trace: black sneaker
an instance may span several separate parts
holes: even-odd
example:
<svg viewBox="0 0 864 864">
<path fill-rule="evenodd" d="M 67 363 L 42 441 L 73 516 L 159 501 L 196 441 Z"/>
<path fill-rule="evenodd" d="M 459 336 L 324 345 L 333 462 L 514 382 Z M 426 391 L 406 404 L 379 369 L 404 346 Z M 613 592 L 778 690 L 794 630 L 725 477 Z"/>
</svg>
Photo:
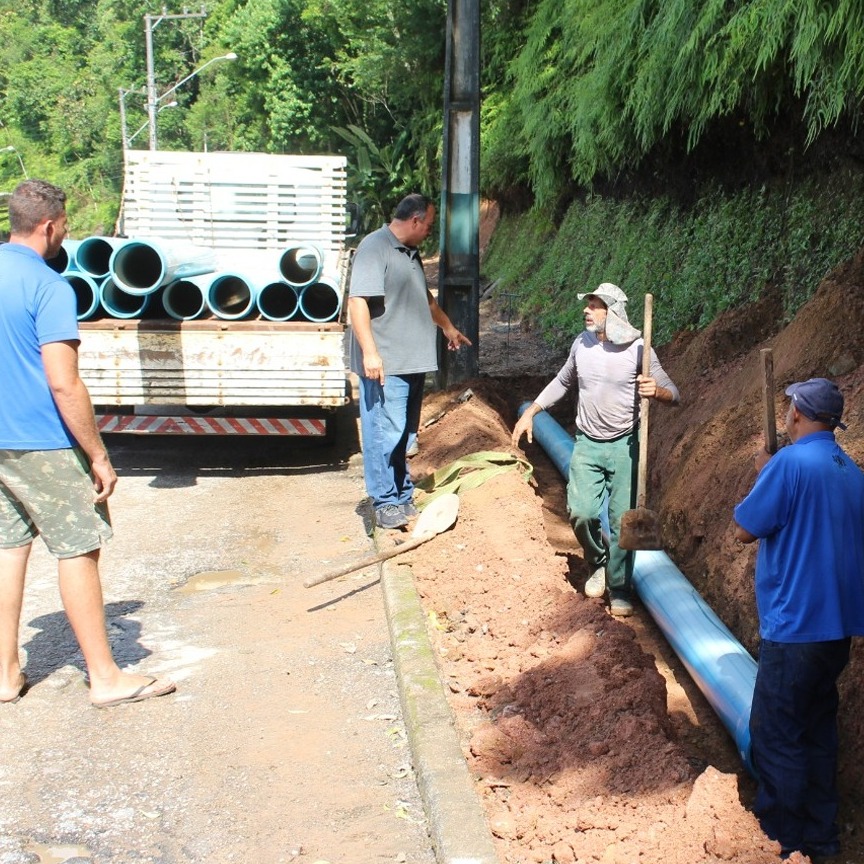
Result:
<svg viewBox="0 0 864 864">
<path fill-rule="evenodd" d="M 376 509 L 375 513 L 376 523 L 378 527 L 385 529 L 395 529 L 403 527 L 408 524 L 408 520 L 400 505 L 388 504 Z"/>
<path fill-rule="evenodd" d="M 413 502 L 409 501 L 409 502 L 399 505 L 404 515 L 409 519 L 413 519 L 419 515 L 419 511 Z"/>
</svg>

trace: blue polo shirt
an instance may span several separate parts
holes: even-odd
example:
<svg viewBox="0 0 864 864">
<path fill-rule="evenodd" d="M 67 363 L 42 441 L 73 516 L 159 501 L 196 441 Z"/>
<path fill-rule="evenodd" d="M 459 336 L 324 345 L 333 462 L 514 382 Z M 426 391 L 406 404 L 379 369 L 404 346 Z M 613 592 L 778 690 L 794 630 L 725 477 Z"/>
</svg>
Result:
<svg viewBox="0 0 864 864">
<path fill-rule="evenodd" d="M 760 540 L 756 564 L 755 590 L 762 639 L 786 643 L 820 642 L 864 634 L 864 474 L 836 443 L 833 432 L 823 431 L 808 435 L 779 451 L 761 471 L 751 492 L 734 510 L 735 522 Z"/>
<path fill-rule="evenodd" d="M 75 291 L 64 278 L 51 269 L 35 251 L 21 244 L 8 243 L 0 246 L 0 383 L 0 449 L 43 450 L 70 448 L 76 443 L 61 418 L 48 386 L 40 350 L 42 345 L 53 342 L 79 339 Z"/>
</svg>

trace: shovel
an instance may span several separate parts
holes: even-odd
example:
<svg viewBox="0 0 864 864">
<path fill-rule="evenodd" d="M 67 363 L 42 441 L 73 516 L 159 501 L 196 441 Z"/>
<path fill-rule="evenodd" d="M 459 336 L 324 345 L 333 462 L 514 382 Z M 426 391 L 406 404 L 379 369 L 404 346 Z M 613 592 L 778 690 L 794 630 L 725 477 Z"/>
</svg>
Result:
<svg viewBox="0 0 864 864">
<path fill-rule="evenodd" d="M 309 578 L 304 581 L 304 587 L 309 588 L 387 560 L 417 547 L 450 528 L 455 522 L 458 514 L 459 502 L 458 495 L 454 493 L 444 493 L 433 499 L 420 514 L 411 535 L 411 539 L 406 542 L 379 553 L 364 558 L 354 563 Z"/>
<path fill-rule="evenodd" d="M 618 546 L 626 550 L 655 550 L 662 549 L 659 518 L 656 512 L 646 508 L 647 465 L 648 447 L 649 398 L 642 397 L 640 407 L 639 455 L 637 478 L 637 495 L 636 508 L 625 512 L 621 518 Z M 653 295 L 648 292 L 645 297 L 643 343 L 642 376 L 650 377 Z"/>
</svg>

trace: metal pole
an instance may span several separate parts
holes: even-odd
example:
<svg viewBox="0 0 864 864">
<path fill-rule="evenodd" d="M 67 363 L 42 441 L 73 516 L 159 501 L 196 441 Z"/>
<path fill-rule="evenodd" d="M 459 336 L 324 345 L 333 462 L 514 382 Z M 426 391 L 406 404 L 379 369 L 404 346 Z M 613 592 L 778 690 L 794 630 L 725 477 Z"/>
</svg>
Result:
<svg viewBox="0 0 864 864">
<path fill-rule="evenodd" d="M 439 384 L 444 387 L 477 376 L 479 364 L 479 125 L 480 101 L 480 0 L 449 0 L 448 6 L 445 69 L 443 162 L 440 224 L 441 233 L 438 302 L 451 320 L 472 342 L 472 347 L 455 352 L 447 351 L 442 337 L 439 341 Z"/>
<path fill-rule="evenodd" d="M 119 102 L 119 108 L 121 128 L 121 134 L 122 146 L 124 153 L 128 149 L 127 122 L 125 107 L 125 99 L 126 91 L 121 87 L 118 88 Z"/>
<path fill-rule="evenodd" d="M 152 32 L 153 28 L 153 15 L 144 15 L 145 26 L 146 74 L 147 108 L 149 131 L 149 149 L 152 151 L 157 149 L 157 129 L 156 125 L 157 103 L 154 65 Z"/>
<path fill-rule="evenodd" d="M 203 6 L 199 13 L 166 14 L 167 12 L 157 16 L 149 15 L 144 15 L 145 29 L 146 73 L 147 108 L 149 131 L 149 150 L 157 150 L 157 124 L 158 104 L 162 97 L 157 97 L 156 90 L 152 32 L 163 20 L 174 19 L 207 18 L 207 13 Z M 167 92 L 172 92 L 176 87 Z"/>
</svg>

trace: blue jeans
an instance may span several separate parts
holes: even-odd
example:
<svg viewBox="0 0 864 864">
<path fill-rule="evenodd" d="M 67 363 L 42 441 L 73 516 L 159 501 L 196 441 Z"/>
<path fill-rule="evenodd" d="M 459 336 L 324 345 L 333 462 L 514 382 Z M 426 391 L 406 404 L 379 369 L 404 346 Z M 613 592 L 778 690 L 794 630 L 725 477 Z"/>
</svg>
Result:
<svg viewBox="0 0 864 864">
<path fill-rule="evenodd" d="M 781 643 L 764 640 L 761 644 L 750 721 L 752 756 L 759 780 L 754 810 L 766 834 L 781 843 L 784 854 L 796 850 L 822 855 L 839 853 L 836 777 L 838 747 L 837 714 L 839 700 L 836 681 L 848 661 L 851 640 L 847 639 L 810 643 Z"/>
<path fill-rule="evenodd" d="M 590 569 L 605 565 L 607 570 L 607 584 L 612 595 L 625 596 L 631 592 L 633 568 L 633 554 L 621 549 L 618 544 L 621 515 L 635 506 L 636 471 L 638 464 L 638 435 L 634 432 L 611 441 L 595 441 L 577 430 L 570 464 L 567 491 L 567 503 L 570 521 Z M 608 494 L 609 544 L 603 537 L 600 518 L 602 505 Z"/>
<path fill-rule="evenodd" d="M 387 375 L 383 386 L 376 380 L 360 376 L 360 416 L 366 490 L 376 509 L 389 504 L 397 505 L 411 502 L 414 489 L 407 464 L 406 453 L 410 434 L 418 429 L 425 379 L 425 372 L 406 375 Z"/>
</svg>

